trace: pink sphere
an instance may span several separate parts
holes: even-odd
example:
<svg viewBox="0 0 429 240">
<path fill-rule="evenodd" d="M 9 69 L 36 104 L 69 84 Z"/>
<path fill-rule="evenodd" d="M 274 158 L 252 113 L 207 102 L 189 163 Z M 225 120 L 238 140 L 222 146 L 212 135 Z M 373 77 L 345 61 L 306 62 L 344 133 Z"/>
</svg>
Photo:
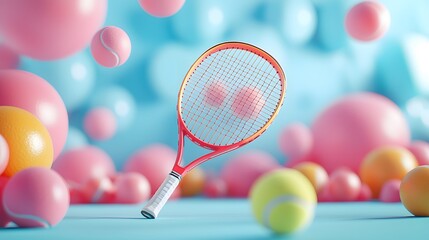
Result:
<svg viewBox="0 0 429 240">
<path fill-rule="evenodd" d="M 220 178 L 212 178 L 214 179 L 209 179 L 205 184 L 203 191 L 204 195 L 209 198 L 217 198 L 226 197 L 227 193 L 227 186 L 225 182 L 225 181 Z"/>
<path fill-rule="evenodd" d="M 108 26 L 100 30 L 96 33 L 92 39 L 91 46 L 91 51 L 94 58 L 100 65 L 111 68 L 119 66 L 125 63 L 129 57 L 131 52 L 131 43 L 127 33 L 120 28 L 112 26 Z"/>
<path fill-rule="evenodd" d="M 6 168 L 9 161 L 9 149 L 8 145 L 6 141 L 2 135 L 0 135 L 0 175 L 3 173 Z"/>
<path fill-rule="evenodd" d="M 92 138 L 96 140 L 106 140 L 111 138 L 115 134 L 116 130 L 116 120 L 115 116 L 112 111 L 106 108 L 94 108 L 85 116 L 84 123 L 84 128 L 86 133 Z"/>
<path fill-rule="evenodd" d="M 362 184 L 358 196 L 356 200 L 359 201 L 368 201 L 372 199 L 372 192 L 368 185 L 364 184 Z"/>
<path fill-rule="evenodd" d="M 88 180 L 84 185 L 80 187 L 80 192 L 83 199 L 82 199 L 84 203 L 114 203 L 116 196 L 116 188 L 111 180 L 108 176 L 99 177 Z"/>
<path fill-rule="evenodd" d="M 214 107 L 220 107 L 224 101 L 226 96 L 227 96 L 227 90 L 225 85 L 218 81 L 216 81 L 210 83 L 206 85 L 205 90 L 205 96 L 204 100 L 207 105 Z"/>
<path fill-rule="evenodd" d="M 279 168 L 280 166 L 276 160 L 272 156 L 267 153 L 259 151 L 247 151 L 249 152 L 242 153 L 236 156 L 227 162 L 221 172 L 221 177 L 225 182 L 227 186 L 228 192 L 228 196 L 234 197 L 245 198 L 247 197 L 251 187 L 256 180 L 262 175 L 268 172 Z"/>
<path fill-rule="evenodd" d="M 0 176 L 0 228 L 4 227 L 11 221 L 4 208 L 2 202 L 4 189 L 6 185 L 9 180 L 10 179 L 4 176 Z"/>
<path fill-rule="evenodd" d="M 357 200 L 361 187 L 361 182 L 358 176 L 353 172 L 349 170 L 345 169 L 338 169 L 330 175 L 329 184 L 329 190 L 331 194 L 332 200 L 337 201 L 352 201 Z"/>
<path fill-rule="evenodd" d="M 174 165 L 176 157 L 176 152 L 169 147 L 161 144 L 155 144 L 142 149 L 141 149 L 129 158 L 124 167 L 124 172 L 136 172 L 141 174 L 146 177 L 149 182 L 151 191 L 151 195 L 153 195 L 171 171 Z"/>
<path fill-rule="evenodd" d="M 127 173 L 119 175 L 116 180 L 115 185 L 117 190 L 116 199 L 116 203 L 133 204 L 142 202 L 148 199 L 150 196 L 151 191 L 149 182 L 144 176 L 138 173 L 130 172 L 132 173 Z"/>
<path fill-rule="evenodd" d="M 14 106 L 28 111 L 34 115 L 42 122 L 49 132 L 51 137 L 54 149 L 54 161 L 61 152 L 67 139 L 68 127 L 68 117 L 65 105 L 57 91 L 45 80 L 31 73 L 18 70 L 0 70 L 0 106 Z"/>
<path fill-rule="evenodd" d="M 11 220 L 21 227 L 50 227 L 56 225 L 64 218 L 69 206 L 69 193 L 65 182 L 56 172 L 45 168 L 28 168 L 19 172 L 11 178 L 5 187 L 4 192 L 3 201 L 4 207 Z"/>
<path fill-rule="evenodd" d="M 346 167 L 357 173 L 365 156 L 372 150 L 385 145 L 402 146 L 408 145 L 410 138 L 410 132 L 406 121 L 399 108 L 392 102 L 383 96 L 372 93 L 359 93 L 344 97 L 323 111 L 316 119 L 312 127 L 313 137 L 313 153 L 316 160 L 322 166 L 329 172 L 341 167 Z"/>
<path fill-rule="evenodd" d="M 313 142 L 313 139 L 311 131 L 308 127 L 303 124 L 299 123 L 295 123 L 288 126 L 281 131 L 279 139 L 279 143 L 280 149 L 283 153 L 289 159 L 296 159 L 301 158 L 309 153 L 311 150 Z"/>
<path fill-rule="evenodd" d="M 408 147 L 408 150 L 413 154 L 416 159 L 418 163 L 418 165 L 429 165 L 429 143 L 421 141 L 414 141 L 416 142 L 412 142 Z"/>
<path fill-rule="evenodd" d="M 20 58 L 18 54 L 8 47 L 2 44 L 0 44 L 0 69 L 14 69 L 18 68 L 20 62 Z"/>
<path fill-rule="evenodd" d="M 79 51 L 85 47 L 91 40 L 91 38 L 104 21 L 107 9 L 107 0 L 63 0 L 59 1 L 55 0 L 4 0 L 0 2 L 0 31 L 7 45 L 17 52 L 39 60 L 50 60 L 63 58 Z"/>
<path fill-rule="evenodd" d="M 66 183 L 69 191 L 70 200 L 70 204 L 80 204 L 89 203 L 85 195 L 81 185 L 76 183 L 67 181 Z"/>
<path fill-rule="evenodd" d="M 234 114 L 238 117 L 244 119 L 254 119 L 258 117 L 265 103 L 265 101 L 262 95 L 259 90 L 254 88 L 248 87 L 244 87 L 236 91 L 235 95 L 234 100 L 231 106 Z"/>
<path fill-rule="evenodd" d="M 58 159 L 53 163 L 52 169 L 56 171 L 68 182 L 82 185 L 91 179 L 96 179 L 108 176 L 111 176 L 115 174 L 115 168 L 112 159 L 102 150 L 96 147 L 92 146 L 85 146 L 78 148 L 72 149 L 60 155 Z"/>
<path fill-rule="evenodd" d="M 185 0 L 139 0 L 140 6 L 148 13 L 153 16 L 158 17 L 168 17 L 178 12 L 181 8 L 185 2 Z"/>
<path fill-rule="evenodd" d="M 358 40 L 365 41 L 369 41 L 377 39 L 384 35 L 389 27 L 390 23 L 390 15 L 388 11 L 382 4 L 375 1 L 365 1 L 360 3 L 359 3 L 350 9 L 346 16 L 345 22 L 345 26 L 348 33 L 354 38 Z"/>
<path fill-rule="evenodd" d="M 390 180 L 386 182 L 383 186 L 380 194 L 379 199 L 382 202 L 390 203 L 397 202 L 401 202 L 400 195 L 400 188 L 401 182 L 402 181 L 394 179 L 396 180 Z"/>
<path fill-rule="evenodd" d="M 329 184 L 327 184 L 321 188 L 317 194 L 318 202 L 329 202 L 333 201 L 331 191 L 330 193 L 330 188 Z"/>
</svg>

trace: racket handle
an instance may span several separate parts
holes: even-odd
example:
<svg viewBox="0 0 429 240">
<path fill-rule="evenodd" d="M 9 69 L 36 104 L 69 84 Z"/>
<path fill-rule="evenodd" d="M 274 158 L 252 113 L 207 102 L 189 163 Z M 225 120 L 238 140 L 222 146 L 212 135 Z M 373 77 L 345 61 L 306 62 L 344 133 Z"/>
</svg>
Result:
<svg viewBox="0 0 429 240">
<path fill-rule="evenodd" d="M 156 218 L 160 211 L 163 207 L 174 191 L 178 185 L 181 179 L 181 175 L 175 172 L 173 170 L 167 177 L 158 189 L 154 195 L 149 201 L 145 207 L 141 210 L 141 214 L 145 217 L 149 219 L 153 219 Z"/>
</svg>

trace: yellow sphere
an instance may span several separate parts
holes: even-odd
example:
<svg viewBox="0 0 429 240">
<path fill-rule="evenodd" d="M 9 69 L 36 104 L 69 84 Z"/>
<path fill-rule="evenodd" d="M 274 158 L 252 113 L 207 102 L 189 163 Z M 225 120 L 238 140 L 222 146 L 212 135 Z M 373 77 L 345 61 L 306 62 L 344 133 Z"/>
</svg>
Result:
<svg viewBox="0 0 429 240">
<path fill-rule="evenodd" d="M 299 171 L 305 176 L 309 179 L 310 183 L 312 184 L 316 191 L 317 192 L 318 192 L 327 184 L 329 177 L 326 171 L 323 167 L 318 164 L 311 162 L 303 162 L 293 167 L 293 168 Z"/>
<path fill-rule="evenodd" d="M 298 171 L 293 169 L 279 169 L 268 173 L 259 178 L 251 188 L 250 199 L 253 213 L 257 221 L 264 226 L 276 233 L 281 234 L 286 234 L 295 232 L 305 228 L 308 224 L 312 222 L 314 215 L 314 209 L 317 202 L 317 198 L 314 188 L 306 177 Z"/>
<path fill-rule="evenodd" d="M 413 215 L 418 216 L 429 216 L 429 165 L 425 165 L 417 167 L 409 172 L 403 179 L 401 183 L 400 190 L 400 197 L 403 204 Z"/>
<path fill-rule="evenodd" d="M 369 153 L 362 162 L 360 170 L 360 176 L 363 183 L 367 184 L 373 193 L 373 197 L 378 198 L 382 187 L 386 181 L 394 179 L 401 180 L 407 173 L 418 165 L 414 156 L 407 149 L 400 147 L 387 146 L 376 149 Z"/>
<path fill-rule="evenodd" d="M 49 133 L 43 124 L 34 116 L 30 113 L 22 109 L 8 106 L 0 106 L 0 133 L 5 139 L 9 147 L 9 161 L 3 175 L 10 177 L 22 170 L 29 167 L 45 167 L 50 168 L 53 161 L 53 148 L 51 139 Z"/>
<path fill-rule="evenodd" d="M 181 190 L 181 196 L 185 197 L 189 197 L 199 195 L 203 190 L 205 182 L 205 175 L 204 171 L 200 168 L 194 168 L 183 177 L 179 185 L 179 186 Z"/>
</svg>

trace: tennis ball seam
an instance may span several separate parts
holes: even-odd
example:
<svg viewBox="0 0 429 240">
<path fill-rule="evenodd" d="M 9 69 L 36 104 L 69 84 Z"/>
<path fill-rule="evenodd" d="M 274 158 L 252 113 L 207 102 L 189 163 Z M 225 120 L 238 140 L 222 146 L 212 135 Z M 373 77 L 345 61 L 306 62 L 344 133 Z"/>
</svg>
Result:
<svg viewBox="0 0 429 240">
<path fill-rule="evenodd" d="M 116 60 L 116 65 L 115 63 L 114 67 L 118 66 L 120 62 L 120 58 L 118 54 L 111 48 L 106 44 L 103 38 L 104 32 L 110 27 L 107 27 L 103 29 L 102 30 L 100 33 L 99 38 L 102 45 L 107 51 L 113 54 Z"/>
<path fill-rule="evenodd" d="M 42 224 L 44 228 L 50 228 L 51 226 L 51 224 L 46 220 L 40 217 L 32 215 L 26 214 L 20 214 L 12 212 L 6 205 L 7 204 L 3 204 L 5 210 L 7 214 L 13 218 L 35 221 Z"/>
<path fill-rule="evenodd" d="M 315 205 L 296 196 L 288 194 L 289 195 L 281 195 L 273 199 L 266 204 L 266 206 L 263 211 L 262 218 L 262 224 L 268 228 L 271 228 L 270 221 L 270 217 L 272 212 L 274 208 L 281 204 L 285 203 L 289 203 L 292 202 L 304 208 L 308 208 L 311 213 L 314 209 Z"/>
</svg>

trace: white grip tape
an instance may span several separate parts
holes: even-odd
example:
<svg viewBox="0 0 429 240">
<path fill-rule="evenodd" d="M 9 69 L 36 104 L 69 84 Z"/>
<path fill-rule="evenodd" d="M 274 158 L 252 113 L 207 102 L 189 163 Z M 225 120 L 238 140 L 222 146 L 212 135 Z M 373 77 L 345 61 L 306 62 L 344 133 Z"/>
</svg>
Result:
<svg viewBox="0 0 429 240">
<path fill-rule="evenodd" d="M 151 219 L 156 218 L 160 211 L 168 200 L 178 185 L 180 181 L 180 175 L 174 172 L 171 172 L 167 177 L 158 189 L 154 195 L 149 201 L 145 207 L 141 210 L 142 215 L 147 218 Z"/>
</svg>

